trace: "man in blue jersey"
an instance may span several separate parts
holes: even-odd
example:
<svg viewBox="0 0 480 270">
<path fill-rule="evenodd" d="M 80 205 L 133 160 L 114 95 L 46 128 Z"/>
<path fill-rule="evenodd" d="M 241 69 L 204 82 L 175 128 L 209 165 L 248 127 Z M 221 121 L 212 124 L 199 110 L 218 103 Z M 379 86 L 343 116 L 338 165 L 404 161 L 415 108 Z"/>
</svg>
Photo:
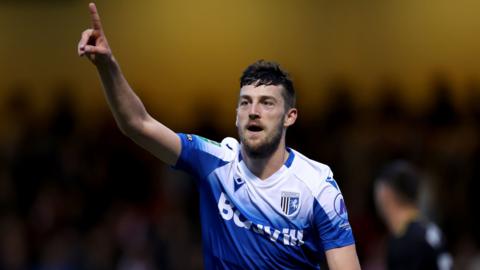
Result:
<svg viewBox="0 0 480 270">
<path fill-rule="evenodd" d="M 103 31 L 98 13 L 94 4 L 89 4 L 93 27 L 85 30 L 78 45 L 78 55 L 87 57 L 96 66 L 102 81 L 106 97 L 118 125 L 124 134 L 168 164 L 195 175 L 199 185 L 204 261 L 205 269 L 319 269 L 320 263 L 325 257 L 330 269 L 360 269 L 353 237 L 342 195 L 329 167 L 309 159 L 293 149 L 287 148 L 285 144 L 286 129 L 296 121 L 295 97 L 293 85 L 287 74 L 275 63 L 260 61 L 248 67 L 242 77 L 236 120 L 240 141 L 227 137 L 220 144 L 192 134 L 177 134 L 151 117 L 125 79 L 116 60 L 113 56 Z"/>
</svg>

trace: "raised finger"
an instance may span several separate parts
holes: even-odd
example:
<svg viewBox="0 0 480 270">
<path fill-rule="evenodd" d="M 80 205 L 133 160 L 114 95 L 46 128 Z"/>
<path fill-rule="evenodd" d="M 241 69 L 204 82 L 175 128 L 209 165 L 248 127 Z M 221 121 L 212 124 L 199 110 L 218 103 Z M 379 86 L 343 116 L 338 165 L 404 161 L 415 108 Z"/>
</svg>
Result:
<svg viewBox="0 0 480 270">
<path fill-rule="evenodd" d="M 94 30 L 97 30 L 102 31 L 102 27 L 100 17 L 97 10 L 96 6 L 94 3 L 90 3 L 89 5 L 89 9 L 91 16 L 92 22 L 92 26 Z"/>
</svg>

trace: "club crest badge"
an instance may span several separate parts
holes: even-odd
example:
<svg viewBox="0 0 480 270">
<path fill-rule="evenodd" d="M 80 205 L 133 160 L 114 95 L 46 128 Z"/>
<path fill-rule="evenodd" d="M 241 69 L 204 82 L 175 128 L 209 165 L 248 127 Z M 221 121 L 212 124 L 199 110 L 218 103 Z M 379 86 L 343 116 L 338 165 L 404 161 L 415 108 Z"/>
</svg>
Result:
<svg viewBox="0 0 480 270">
<path fill-rule="evenodd" d="M 300 204 L 300 194 L 295 192 L 282 192 L 281 195 L 281 204 L 280 202 L 281 208 L 283 213 L 287 215 L 292 215 L 298 211 Z"/>
</svg>

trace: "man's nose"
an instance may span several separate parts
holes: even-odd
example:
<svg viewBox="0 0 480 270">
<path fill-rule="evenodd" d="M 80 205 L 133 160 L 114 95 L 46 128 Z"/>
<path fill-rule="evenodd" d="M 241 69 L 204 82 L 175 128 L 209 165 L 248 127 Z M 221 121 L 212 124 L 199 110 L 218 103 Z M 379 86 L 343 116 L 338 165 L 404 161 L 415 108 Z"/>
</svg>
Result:
<svg viewBox="0 0 480 270">
<path fill-rule="evenodd" d="M 259 107 L 257 103 L 252 103 L 252 105 L 250 107 L 249 114 L 249 118 L 252 119 L 256 119 L 260 117 L 259 111 Z"/>
</svg>

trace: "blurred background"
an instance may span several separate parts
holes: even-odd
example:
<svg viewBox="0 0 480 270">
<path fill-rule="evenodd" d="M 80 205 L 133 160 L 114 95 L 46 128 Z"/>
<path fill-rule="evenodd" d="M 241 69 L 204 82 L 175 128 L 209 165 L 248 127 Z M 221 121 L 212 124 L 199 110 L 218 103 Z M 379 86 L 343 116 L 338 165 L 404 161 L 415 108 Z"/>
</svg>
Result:
<svg viewBox="0 0 480 270">
<path fill-rule="evenodd" d="M 127 78 L 153 116 L 178 132 L 195 133 L 218 141 L 227 136 L 235 136 L 234 119 L 241 72 L 248 65 L 259 59 L 276 60 L 292 74 L 298 93 L 299 122 L 289 130 L 288 142 L 291 147 L 331 167 L 345 197 L 363 269 L 384 269 L 386 230 L 376 212 L 372 197 L 372 185 L 375 175 L 386 162 L 400 158 L 410 160 L 423 171 L 426 180 L 421 209 L 444 230 L 457 269 L 480 269 L 480 215 L 475 199 L 480 191 L 480 19 L 480 2 L 472 0 L 378 1 L 249 0 L 237 1 L 206 0 L 154 1 L 98 0 L 97 4 L 109 42 Z M 0 269 L 197 269 L 202 267 L 198 198 L 194 181 L 187 175 L 168 168 L 120 134 L 104 100 L 96 70 L 88 61 L 77 56 L 76 47 L 82 31 L 90 26 L 87 0 L 0 0 L 0 216 Z"/>
</svg>

